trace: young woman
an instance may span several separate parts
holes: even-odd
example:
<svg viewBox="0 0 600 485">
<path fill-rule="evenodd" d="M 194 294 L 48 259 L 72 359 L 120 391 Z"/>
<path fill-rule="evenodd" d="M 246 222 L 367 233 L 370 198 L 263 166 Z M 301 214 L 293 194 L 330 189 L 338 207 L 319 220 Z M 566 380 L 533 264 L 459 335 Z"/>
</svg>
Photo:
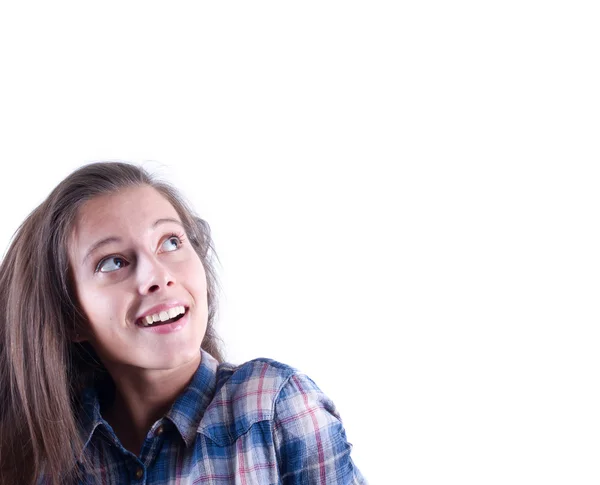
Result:
<svg viewBox="0 0 600 485">
<path fill-rule="evenodd" d="M 94 163 L 80 168 L 63 180 L 18 228 L 0 267 L 0 484 L 78 484 L 354 484 L 367 483 L 353 463 L 341 419 L 334 406 L 309 377 L 284 364 L 268 359 L 257 359 L 238 366 L 224 362 L 213 327 L 216 310 L 215 257 L 208 225 L 195 215 L 173 187 L 155 179 L 138 166 L 121 163 Z"/>
</svg>

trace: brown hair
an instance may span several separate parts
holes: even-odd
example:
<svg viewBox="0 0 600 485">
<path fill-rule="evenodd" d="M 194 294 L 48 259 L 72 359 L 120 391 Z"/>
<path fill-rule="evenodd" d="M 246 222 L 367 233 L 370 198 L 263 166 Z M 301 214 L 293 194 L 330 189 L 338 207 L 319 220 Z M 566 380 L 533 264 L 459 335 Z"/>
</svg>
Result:
<svg viewBox="0 0 600 485">
<path fill-rule="evenodd" d="M 201 346 L 219 361 L 223 361 L 219 339 L 214 331 L 218 286 L 215 269 L 216 257 L 208 224 L 195 214 L 171 184 L 156 179 L 141 167 L 122 162 L 104 162 L 85 165 L 66 177 L 26 219 L 16 231 L 0 267 L 0 483 L 5 484 L 35 483 L 41 473 L 53 485 L 72 480 L 77 474 L 76 462 L 84 448 L 80 438 L 76 409 L 78 397 L 83 387 L 105 370 L 88 343 L 74 344 L 70 338 L 86 321 L 76 297 L 68 255 L 68 244 L 78 212 L 85 202 L 97 196 L 113 193 L 125 188 L 147 185 L 156 189 L 171 203 L 182 220 L 187 236 L 205 267 L 207 282 L 208 318 L 206 334 Z"/>
</svg>

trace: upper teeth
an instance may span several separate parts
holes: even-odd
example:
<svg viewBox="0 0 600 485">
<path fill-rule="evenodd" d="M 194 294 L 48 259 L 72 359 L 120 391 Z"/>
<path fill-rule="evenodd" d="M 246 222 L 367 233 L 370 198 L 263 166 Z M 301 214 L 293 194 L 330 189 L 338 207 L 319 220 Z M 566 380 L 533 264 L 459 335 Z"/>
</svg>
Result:
<svg viewBox="0 0 600 485">
<path fill-rule="evenodd" d="M 185 313 L 185 306 L 178 306 L 170 308 L 166 311 L 162 311 L 158 313 L 144 317 L 143 322 L 146 325 L 152 324 L 153 322 L 164 321 L 168 320 L 177 316 L 181 314 Z"/>
</svg>

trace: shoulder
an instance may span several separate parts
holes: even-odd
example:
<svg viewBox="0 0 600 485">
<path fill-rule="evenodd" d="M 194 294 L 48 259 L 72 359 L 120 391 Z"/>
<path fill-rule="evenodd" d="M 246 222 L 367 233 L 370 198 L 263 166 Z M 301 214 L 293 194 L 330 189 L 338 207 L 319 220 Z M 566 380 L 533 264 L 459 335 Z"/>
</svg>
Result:
<svg viewBox="0 0 600 485">
<path fill-rule="evenodd" d="M 366 481 L 354 463 L 351 454 L 353 446 L 348 440 L 342 420 L 332 400 L 305 374 L 297 373 L 290 377 L 281 391 L 276 402 L 272 430 L 280 477 L 284 484 L 325 483 L 364 484 Z"/>
<path fill-rule="evenodd" d="M 269 421 L 274 419 L 276 404 L 280 396 L 286 397 L 285 387 L 293 377 L 302 375 L 296 368 L 269 358 L 258 358 L 239 365 L 235 365 L 228 363 L 219 364 L 216 374 L 216 391 L 199 425 L 198 432 L 203 433 L 213 440 L 220 443 L 231 442 L 244 433 L 254 424 L 261 421 Z"/>
<path fill-rule="evenodd" d="M 299 372 L 297 369 L 286 364 L 265 357 L 254 359 L 240 365 L 235 365 L 227 362 L 220 364 L 217 370 L 217 387 L 226 386 L 232 389 L 244 389 L 250 387 L 254 384 L 280 384 L 287 380 L 294 374 Z"/>
<path fill-rule="evenodd" d="M 231 445 L 256 425 L 256 433 L 247 435 L 254 446 L 259 442 L 273 450 L 282 483 L 291 484 L 326 482 L 361 484 L 366 482 L 352 461 L 351 454 L 352 445 L 347 441 L 345 430 L 336 407 L 311 378 L 293 367 L 271 359 L 259 358 L 240 365 L 222 364 L 218 366 L 216 392 L 202 420 L 198 431 L 220 446 Z"/>
</svg>

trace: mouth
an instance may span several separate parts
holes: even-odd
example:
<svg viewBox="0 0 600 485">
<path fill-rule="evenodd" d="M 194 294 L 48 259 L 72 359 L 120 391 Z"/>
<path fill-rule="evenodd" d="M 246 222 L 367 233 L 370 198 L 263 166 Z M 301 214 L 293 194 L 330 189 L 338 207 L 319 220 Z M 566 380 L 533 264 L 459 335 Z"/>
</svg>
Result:
<svg viewBox="0 0 600 485">
<path fill-rule="evenodd" d="M 164 320 L 153 321 L 152 323 L 148 323 L 144 318 L 136 320 L 136 325 L 143 328 L 150 328 L 163 326 L 172 324 L 180 320 L 186 316 L 189 311 L 189 307 L 183 307 L 184 312 L 177 315 L 175 317 Z"/>
</svg>

